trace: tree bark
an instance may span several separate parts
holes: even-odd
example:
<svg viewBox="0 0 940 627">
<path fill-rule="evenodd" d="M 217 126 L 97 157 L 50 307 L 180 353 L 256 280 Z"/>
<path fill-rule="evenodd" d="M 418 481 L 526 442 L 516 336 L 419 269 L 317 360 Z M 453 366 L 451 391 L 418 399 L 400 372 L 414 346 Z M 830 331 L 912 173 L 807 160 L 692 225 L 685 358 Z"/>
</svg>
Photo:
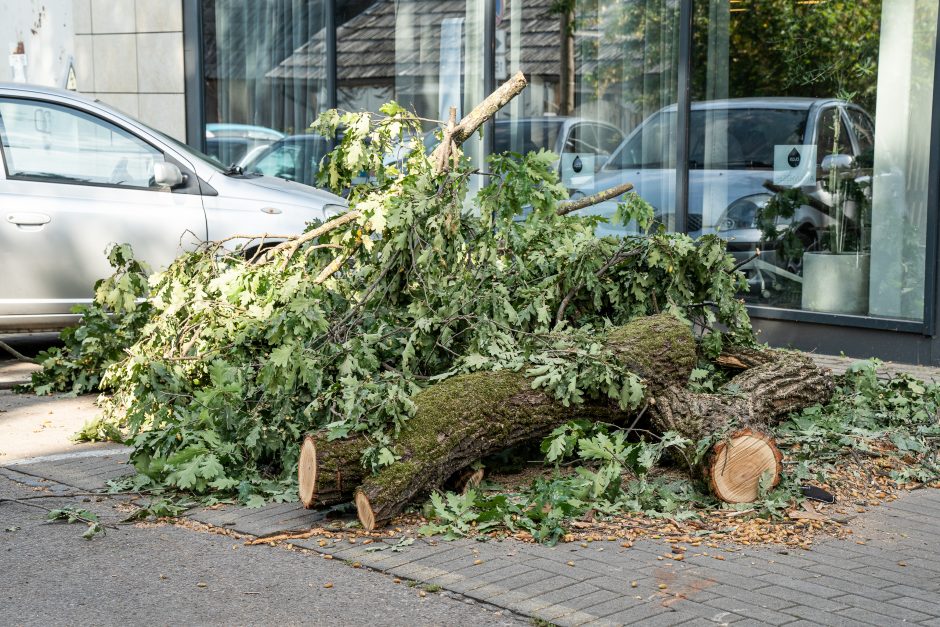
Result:
<svg viewBox="0 0 940 627">
<path fill-rule="evenodd" d="M 577 417 L 621 423 L 630 415 L 605 402 L 565 407 L 544 391 L 532 389 L 529 380 L 518 372 L 481 372 L 453 377 L 420 392 L 414 399 L 418 411 L 408 422 L 397 443 L 400 460 L 367 478 L 356 491 L 355 499 L 360 521 L 367 530 L 383 525 L 400 512 L 414 499 L 438 487 L 455 472 L 490 454 L 543 436 L 559 425 Z"/>
<path fill-rule="evenodd" d="M 450 476 L 481 458 L 520 443 L 543 437 L 556 427 L 575 418 L 621 423 L 633 414 L 621 411 L 608 400 L 565 407 L 544 391 L 531 389 L 530 381 L 518 372 L 481 372 L 451 378 L 424 390 L 413 398 L 418 409 L 401 433 L 396 445 L 400 460 L 367 478 L 356 491 L 355 499 L 360 521 L 367 530 L 382 525 L 399 513 L 415 498 L 437 488 Z M 686 384 L 696 360 L 694 338 L 687 324 L 670 315 L 659 315 L 638 319 L 613 330 L 605 342 L 626 368 L 644 378 L 647 390 L 653 392 Z"/>
<path fill-rule="evenodd" d="M 356 437 L 329 441 L 325 433 L 306 435 L 302 444 L 298 467 L 299 497 L 305 508 L 311 508 L 315 506 L 326 506 L 351 501 L 356 487 L 362 483 L 369 472 L 362 466 L 362 454 L 368 445 L 364 438 Z"/>
<path fill-rule="evenodd" d="M 302 448 L 300 468 L 301 498 L 306 507 L 348 501 L 353 489 L 360 521 L 366 529 L 375 529 L 401 512 L 410 502 L 445 484 L 446 480 L 484 457 L 520 443 L 538 439 L 565 422 L 577 418 L 621 424 L 636 414 L 622 411 L 606 399 L 565 408 L 548 393 L 533 388 L 522 373 L 503 371 L 460 375 L 433 385 L 415 396 L 416 414 L 406 423 L 393 447 L 400 460 L 370 476 L 359 464 L 366 441 L 359 439 L 328 441 L 322 436 L 308 436 Z M 689 326 L 668 314 L 640 318 L 611 331 L 603 341 L 624 367 L 644 378 L 651 422 L 658 431 L 676 431 L 694 442 L 685 452 L 690 460 L 697 442 L 716 433 L 730 433 L 700 468 L 709 476 L 716 496 L 734 503 L 755 493 L 763 472 L 771 469 L 771 484 L 780 480 L 779 454 L 771 439 L 762 434 L 786 414 L 829 399 L 832 391 L 832 380 L 807 357 L 794 352 L 728 347 L 715 362 L 727 368 L 741 371 L 716 393 L 695 393 L 687 388 L 690 373 L 697 363 L 696 344 Z"/>
<path fill-rule="evenodd" d="M 762 432 L 788 414 L 816 404 L 828 402 L 833 390 L 831 378 L 817 367 L 809 357 L 799 353 L 777 350 L 766 350 L 759 358 L 748 351 L 747 358 L 751 363 L 763 362 L 738 373 L 716 393 L 695 393 L 684 387 L 669 386 L 656 393 L 650 419 L 662 431 L 675 431 L 695 442 L 717 433 L 724 433 L 730 428 L 753 428 Z"/>
</svg>

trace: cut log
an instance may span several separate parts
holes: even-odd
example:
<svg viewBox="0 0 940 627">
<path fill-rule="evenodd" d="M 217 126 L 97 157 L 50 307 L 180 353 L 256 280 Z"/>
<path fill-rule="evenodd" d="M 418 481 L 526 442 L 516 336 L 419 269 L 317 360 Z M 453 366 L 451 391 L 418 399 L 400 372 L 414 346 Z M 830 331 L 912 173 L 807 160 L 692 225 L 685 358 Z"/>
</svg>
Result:
<svg viewBox="0 0 940 627">
<path fill-rule="evenodd" d="M 387 522 L 417 498 L 443 486 L 445 482 L 484 457 L 517 444 L 542 438 L 558 425 L 575 418 L 623 424 L 630 416 L 605 399 L 565 408 L 542 390 L 534 390 L 523 374 L 511 372 L 481 372 L 454 377 L 431 386 L 415 396 L 416 415 L 404 426 L 393 447 L 400 460 L 369 477 L 359 463 L 366 442 L 357 439 L 328 442 L 319 436 L 308 437 L 302 446 L 299 473 L 302 501 L 308 506 L 348 501 L 355 486 L 355 501 L 362 526 L 370 530 Z M 679 432 L 693 442 L 684 453 L 690 460 L 697 442 L 716 433 L 732 432 L 731 443 L 716 448 L 705 465 L 716 497 L 733 502 L 754 498 L 761 473 L 773 469 L 772 484 L 780 478 L 779 455 L 771 439 L 758 436 L 790 412 L 828 400 L 832 390 L 831 379 L 807 357 L 793 352 L 730 348 L 723 354 L 728 368 L 741 371 L 716 394 L 693 393 L 686 386 L 697 360 L 695 341 L 688 325 L 667 314 L 637 319 L 613 330 L 603 340 L 624 367 L 643 377 L 649 403 L 649 415 L 655 430 Z"/>
<path fill-rule="evenodd" d="M 759 360 L 752 355 L 751 360 L 763 362 L 738 373 L 715 394 L 693 392 L 683 386 L 667 386 L 660 389 L 651 408 L 653 424 L 661 431 L 675 431 L 695 442 L 730 429 L 751 427 L 757 430 L 765 430 L 790 413 L 813 405 L 827 402 L 831 396 L 833 388 L 831 377 L 817 367 L 811 358 L 799 353 L 777 350 L 767 350 Z"/>
<path fill-rule="evenodd" d="M 622 424 L 629 415 L 606 403 L 564 407 L 545 391 L 532 389 L 529 380 L 519 373 L 505 371 L 475 373 L 457 376 L 427 388 L 413 398 L 418 410 L 400 434 L 395 446 L 402 459 L 366 479 L 356 491 L 355 498 L 359 519 L 365 529 L 371 530 L 386 523 L 415 499 L 442 485 L 455 472 L 490 454 L 518 444 L 542 437 L 561 424 L 575 418 L 596 419 Z"/>
<path fill-rule="evenodd" d="M 414 399 L 417 410 L 400 434 L 395 447 L 401 459 L 365 480 L 357 491 L 355 500 L 361 524 L 368 530 L 383 524 L 402 511 L 413 499 L 441 486 L 455 472 L 488 455 L 518 444 L 543 437 L 556 427 L 574 418 L 620 423 L 632 416 L 605 400 L 566 408 L 544 391 L 532 389 L 529 380 L 517 372 L 480 372 L 449 379 L 423 390 Z M 655 392 L 673 386 L 684 387 L 696 362 L 695 341 L 687 324 L 670 315 L 659 315 L 638 319 L 611 331 L 604 342 L 626 368 L 644 377 L 648 390 Z"/>
<path fill-rule="evenodd" d="M 713 494 L 723 501 L 730 503 L 750 503 L 758 499 L 760 479 L 765 473 L 769 473 L 769 487 L 774 487 L 779 484 L 782 474 L 782 456 L 773 439 L 767 434 L 749 429 L 743 429 L 733 433 L 713 447 L 706 469 L 708 481 Z"/>
<path fill-rule="evenodd" d="M 326 506 L 350 501 L 357 486 L 361 483 L 368 473 L 362 464 L 362 453 L 368 445 L 363 438 L 352 438 L 329 441 L 324 434 L 307 435 L 301 446 L 298 467 L 299 498 L 306 509 L 316 506 Z"/>
<path fill-rule="evenodd" d="M 298 466 L 298 492 L 301 503 L 308 509 L 349 502 L 354 499 L 355 490 L 369 473 L 363 467 L 361 457 L 368 444 L 366 440 L 360 437 L 329 441 L 326 432 L 306 435 L 301 445 Z M 465 494 L 469 490 L 477 487 L 482 481 L 485 472 L 483 468 L 473 469 L 468 467 L 455 473 L 444 485 L 446 489 Z"/>
</svg>

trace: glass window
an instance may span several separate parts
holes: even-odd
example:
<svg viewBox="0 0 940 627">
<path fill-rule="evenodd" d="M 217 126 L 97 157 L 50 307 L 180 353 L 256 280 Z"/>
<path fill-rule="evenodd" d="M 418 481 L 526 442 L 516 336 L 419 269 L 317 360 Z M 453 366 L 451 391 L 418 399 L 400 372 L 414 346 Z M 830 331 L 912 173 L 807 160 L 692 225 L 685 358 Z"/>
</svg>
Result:
<svg viewBox="0 0 940 627">
<path fill-rule="evenodd" d="M 625 182 L 631 182 L 640 194 L 656 208 L 658 219 L 672 227 L 675 198 L 675 107 L 678 81 L 679 3 L 672 0 L 575 0 L 569 3 L 544 0 L 504 0 L 497 8 L 496 53 L 497 81 L 522 69 L 530 86 L 497 115 L 497 133 L 509 136 L 509 145 L 545 148 L 560 152 L 560 177 L 574 195 L 589 195 Z M 563 146 L 554 146 L 547 135 L 534 144 L 529 130 L 535 121 L 563 123 L 572 130 Z M 615 200 L 585 209 L 584 213 L 613 217 Z M 598 234 L 635 232 L 635 226 L 600 225 Z"/>
<path fill-rule="evenodd" d="M 562 120 L 550 119 L 536 119 L 534 120 L 521 120 L 511 123 L 507 120 L 500 120 L 495 125 L 494 152 L 500 153 L 509 151 L 522 154 L 543 149 L 558 151 L 564 125 Z"/>
<path fill-rule="evenodd" d="M 7 177 L 61 183 L 81 183 L 127 187 L 148 188 L 152 186 L 153 163 L 165 160 L 162 152 L 113 124 L 74 109 L 32 100 L 0 99 L 0 132 Z"/>
<path fill-rule="evenodd" d="M 824 158 L 830 155 L 848 155 L 853 156 L 854 151 L 851 144 L 851 140 L 847 127 L 838 108 L 828 108 L 821 113 L 817 124 L 816 153 L 817 164 L 822 165 Z"/>
<path fill-rule="evenodd" d="M 938 10 L 936 0 L 861 0 L 857 2 L 793 2 L 789 0 L 710 1 L 693 3 L 692 97 L 688 219 L 692 233 L 715 233 L 728 241 L 729 250 L 743 262 L 749 285 L 743 297 L 750 303 L 810 311 L 921 320 L 923 316 L 929 146 Z"/>
<path fill-rule="evenodd" d="M 327 106 L 325 17 L 326 3 L 322 0 L 202 0 L 205 93 L 206 151 L 223 164 L 238 164 L 257 151 L 285 137 L 301 134 Z"/>
<path fill-rule="evenodd" d="M 337 102 L 340 109 L 352 111 L 376 111 L 384 103 L 393 100 L 425 119 L 426 144 L 437 143 L 433 131 L 448 119 L 450 108 L 455 106 L 458 119 L 483 99 L 483 3 L 479 0 L 378 0 L 371 2 L 356 0 L 337 0 Z M 477 164 L 482 159 L 480 142 L 475 136 L 463 144 L 464 152 Z"/>
</svg>

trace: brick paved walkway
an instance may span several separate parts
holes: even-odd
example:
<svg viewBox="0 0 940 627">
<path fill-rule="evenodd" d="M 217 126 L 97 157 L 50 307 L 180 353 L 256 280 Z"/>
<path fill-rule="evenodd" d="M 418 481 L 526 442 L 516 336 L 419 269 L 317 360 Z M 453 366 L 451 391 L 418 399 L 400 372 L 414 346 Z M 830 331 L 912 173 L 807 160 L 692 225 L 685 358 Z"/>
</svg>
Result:
<svg viewBox="0 0 940 627">
<path fill-rule="evenodd" d="M 547 547 L 509 540 L 497 542 L 419 540 L 400 550 L 394 549 L 398 536 L 370 546 L 331 541 L 321 548 L 317 539 L 290 541 L 299 546 L 402 578 L 439 586 L 463 596 L 558 625 L 718 625 L 893 625 L 907 623 L 940 626 L 940 524 L 940 491 L 924 488 L 853 519 L 851 540 L 819 540 L 809 552 L 798 549 L 731 547 L 706 550 L 690 547 L 683 562 L 657 558 L 668 554 L 670 546 L 653 540 L 639 540 L 629 550 L 612 541 Z M 31 486 L 61 492 L 98 489 L 109 479 L 129 474 L 126 449 L 117 448 L 0 463 L 0 475 Z M 319 525 L 330 512 L 305 510 L 293 502 L 251 510 L 243 508 L 199 509 L 188 513 L 191 519 L 259 537 Z M 878 370 L 885 376 L 904 371 L 923 379 L 940 380 L 940 369 L 886 364 Z M 842 373 L 855 359 L 815 355 L 818 364 Z"/>
<path fill-rule="evenodd" d="M 369 546 L 342 540 L 321 547 L 317 538 L 290 541 L 296 545 L 399 577 L 437 586 L 463 596 L 558 625 L 761 625 L 893 625 L 905 623 L 940 626 L 940 544 L 937 540 L 940 491 L 923 488 L 852 520 L 852 539 L 818 541 L 810 551 L 764 547 L 689 548 L 683 562 L 656 558 L 669 554 L 669 545 L 653 540 L 639 540 L 628 550 L 613 541 L 545 547 L 511 540 L 483 542 L 464 540 L 449 542 L 421 539 L 396 552 L 397 536 Z M 80 457 L 22 462 L 0 467 L 0 474 L 33 486 L 51 485 L 58 492 L 69 486 L 88 489 L 128 472 L 121 451 L 106 455 L 98 452 Z M 189 518 L 260 537 L 289 529 L 306 529 L 323 519 L 325 512 L 303 510 L 298 504 L 275 504 L 259 509 L 230 508 L 194 510 Z"/>
</svg>

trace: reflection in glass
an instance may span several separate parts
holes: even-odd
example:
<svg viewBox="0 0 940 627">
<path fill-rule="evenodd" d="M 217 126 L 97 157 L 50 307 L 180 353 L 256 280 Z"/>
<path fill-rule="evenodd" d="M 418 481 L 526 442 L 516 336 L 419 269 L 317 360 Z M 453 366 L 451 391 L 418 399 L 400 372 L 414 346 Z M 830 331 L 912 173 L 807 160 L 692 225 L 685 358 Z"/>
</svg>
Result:
<svg viewBox="0 0 940 627">
<path fill-rule="evenodd" d="M 670 225 L 675 199 L 675 171 L 663 169 L 663 162 L 675 163 L 675 131 L 660 110 L 677 100 L 678 3 L 670 0 L 578 0 L 568 4 L 544 0 L 507 0 L 502 13 L 497 15 L 497 81 L 522 69 L 531 86 L 499 113 L 496 124 L 497 148 L 521 152 L 541 147 L 559 153 L 559 175 L 573 196 L 589 195 L 624 182 L 632 182 L 642 196 L 658 210 L 660 218 Z M 626 169 L 609 159 L 619 154 L 621 159 L 636 161 L 636 155 L 649 155 L 656 172 L 652 174 L 644 167 Z M 611 218 L 617 202 L 607 202 L 581 211 Z M 598 229 L 599 234 L 628 232 L 632 229 L 607 223 Z M 624 139 L 630 144 L 631 158 L 622 151 Z"/>
<path fill-rule="evenodd" d="M 928 144 L 937 16 L 937 3 L 913 0 L 868 0 L 852 3 L 795 3 L 788 0 L 755 0 L 745 3 L 715 0 L 695 4 L 689 191 L 689 221 L 692 234 L 716 232 L 728 241 L 729 250 L 743 262 L 749 285 L 745 298 L 753 303 L 823 312 L 922 319 L 923 311 Z"/>
<path fill-rule="evenodd" d="M 238 163 L 286 136 L 302 134 L 326 104 L 325 13 L 326 3 L 321 0 L 302 2 L 290 0 L 202 0 L 204 48 L 206 151 L 225 165 Z"/>
</svg>

